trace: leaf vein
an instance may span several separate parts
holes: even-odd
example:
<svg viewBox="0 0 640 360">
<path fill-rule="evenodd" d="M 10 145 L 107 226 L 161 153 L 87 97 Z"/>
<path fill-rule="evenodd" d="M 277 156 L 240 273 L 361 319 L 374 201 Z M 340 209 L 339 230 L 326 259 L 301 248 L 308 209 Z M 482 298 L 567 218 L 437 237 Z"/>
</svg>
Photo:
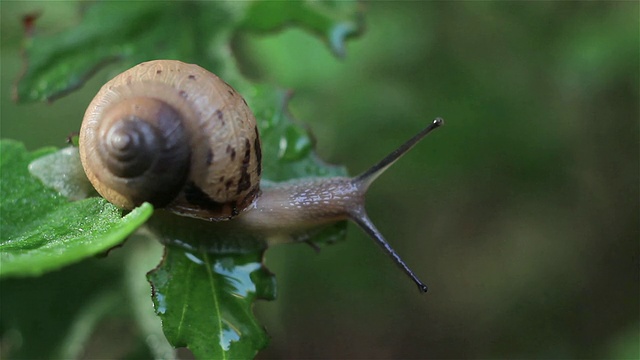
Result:
<svg viewBox="0 0 640 360">
<path fill-rule="evenodd" d="M 206 252 L 202 252 L 206 267 L 207 271 L 207 275 L 209 280 L 211 290 L 216 314 L 218 319 L 217 323 L 218 329 L 219 339 L 223 339 L 224 336 L 222 326 L 222 320 L 219 301 L 219 295 L 216 290 L 214 277 L 212 271 L 212 265 L 208 255 Z M 222 349 L 222 358 L 227 360 L 227 352 Z"/>
<path fill-rule="evenodd" d="M 192 274 L 194 266 L 194 263 L 189 263 L 187 270 L 186 283 L 185 287 L 187 290 L 185 293 L 185 298 L 183 303 L 181 315 L 177 328 L 177 339 L 181 339 L 182 330 L 186 314 L 189 301 L 188 302 L 189 294 L 191 293 L 190 289 L 191 281 L 193 278 Z"/>
</svg>

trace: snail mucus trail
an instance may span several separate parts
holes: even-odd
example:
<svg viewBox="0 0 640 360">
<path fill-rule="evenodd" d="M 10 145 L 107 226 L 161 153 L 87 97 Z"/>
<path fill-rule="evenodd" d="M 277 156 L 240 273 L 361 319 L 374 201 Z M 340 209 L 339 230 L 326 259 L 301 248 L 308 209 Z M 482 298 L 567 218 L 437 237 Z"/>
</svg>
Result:
<svg viewBox="0 0 640 360">
<path fill-rule="evenodd" d="M 267 240 L 280 238 L 301 239 L 299 235 L 338 221 L 351 220 L 361 227 L 415 283 L 421 292 L 426 292 L 427 288 L 387 242 L 368 217 L 364 207 L 366 191 L 374 180 L 429 133 L 444 123 L 438 118 L 371 168 L 356 177 L 303 178 L 260 187 L 261 167 L 260 139 L 254 116 L 243 98 L 228 84 L 199 66 L 171 60 L 156 60 L 140 64 L 122 73 L 104 85 L 87 109 L 80 132 L 79 146 L 81 161 L 88 178 L 101 195 L 119 207 L 130 209 L 145 202 L 180 215 L 211 221 L 214 228 L 253 233 Z"/>
</svg>

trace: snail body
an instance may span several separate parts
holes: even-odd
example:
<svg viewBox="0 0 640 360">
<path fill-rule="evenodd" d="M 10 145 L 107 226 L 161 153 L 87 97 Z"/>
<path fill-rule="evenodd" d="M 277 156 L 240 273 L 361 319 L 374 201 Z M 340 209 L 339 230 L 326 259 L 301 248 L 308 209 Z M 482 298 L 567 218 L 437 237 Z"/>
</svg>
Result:
<svg viewBox="0 0 640 360">
<path fill-rule="evenodd" d="M 230 86 L 215 75 L 198 66 L 171 60 L 157 60 L 140 64 L 118 75 L 102 87 L 87 109 L 80 132 L 79 146 L 81 161 L 88 178 L 99 193 L 109 201 L 124 209 L 131 209 L 146 201 L 177 214 L 216 222 L 215 226 L 262 234 L 266 237 L 279 237 L 296 234 L 334 222 L 349 219 L 356 223 L 382 247 L 424 293 L 427 289 L 389 245 L 366 215 L 364 204 L 365 194 L 370 184 L 392 164 L 431 131 L 443 123 L 439 118 L 373 167 L 356 177 L 309 178 L 289 181 L 260 187 L 261 155 L 260 140 L 255 118 L 244 99 Z"/>
</svg>

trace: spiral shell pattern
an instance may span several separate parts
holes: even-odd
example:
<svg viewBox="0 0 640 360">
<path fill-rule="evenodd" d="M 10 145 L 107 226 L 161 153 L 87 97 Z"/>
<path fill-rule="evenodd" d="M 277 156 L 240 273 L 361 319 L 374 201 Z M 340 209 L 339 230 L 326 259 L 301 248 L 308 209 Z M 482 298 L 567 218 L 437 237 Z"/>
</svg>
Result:
<svg viewBox="0 0 640 360">
<path fill-rule="evenodd" d="M 183 215 L 212 220 L 224 220 L 236 215 L 251 203 L 259 191 L 261 164 L 260 142 L 255 119 L 243 98 L 230 86 L 215 75 L 198 66 L 171 60 L 157 60 L 140 64 L 118 75 L 102 87 L 87 109 L 80 132 L 80 152 L 82 164 L 89 179 L 100 194 L 119 207 L 131 209 L 145 201 Z"/>
</svg>

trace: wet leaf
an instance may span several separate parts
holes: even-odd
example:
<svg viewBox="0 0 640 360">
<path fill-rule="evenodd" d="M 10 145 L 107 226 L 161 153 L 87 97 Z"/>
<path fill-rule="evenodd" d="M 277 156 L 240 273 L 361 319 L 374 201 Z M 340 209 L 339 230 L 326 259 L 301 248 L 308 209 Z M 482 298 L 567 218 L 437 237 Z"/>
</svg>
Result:
<svg viewBox="0 0 640 360">
<path fill-rule="evenodd" d="M 166 250 L 165 257 L 160 266 L 148 275 L 149 279 L 153 286 L 156 311 L 162 320 L 165 334 L 171 343 L 177 347 L 188 347 L 198 359 L 232 359 L 251 358 L 268 343 L 268 338 L 263 328 L 256 320 L 251 310 L 253 301 L 257 299 L 273 300 L 275 296 L 275 278 L 262 266 L 262 253 L 256 253 L 241 255 L 217 255 L 204 251 L 189 251 L 182 248 L 168 246 Z"/>
</svg>

